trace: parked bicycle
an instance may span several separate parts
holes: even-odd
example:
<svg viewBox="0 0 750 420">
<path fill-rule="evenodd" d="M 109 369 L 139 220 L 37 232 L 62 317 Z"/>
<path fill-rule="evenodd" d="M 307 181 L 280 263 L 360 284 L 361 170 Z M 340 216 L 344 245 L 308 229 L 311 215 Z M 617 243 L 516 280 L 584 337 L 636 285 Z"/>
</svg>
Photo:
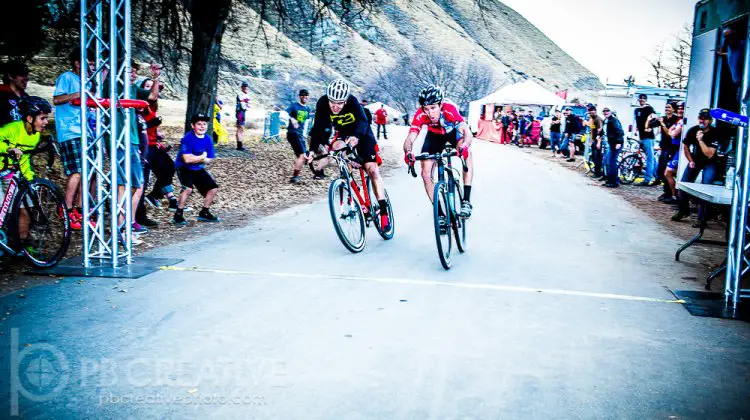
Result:
<svg viewBox="0 0 750 420">
<path fill-rule="evenodd" d="M 317 157 L 316 159 L 330 156 L 339 168 L 340 176 L 332 181 L 329 187 L 329 205 L 331 218 L 336 232 L 343 245 L 350 251 L 354 253 L 361 252 L 366 246 L 366 228 L 373 224 L 382 238 L 388 240 L 393 238 L 395 227 L 394 214 L 387 191 L 385 193 L 385 198 L 390 221 L 390 228 L 386 231 L 382 229 L 380 215 L 380 207 L 376 198 L 372 183 L 355 151 L 348 144 L 346 147 Z M 361 187 L 352 174 L 352 170 L 358 170 Z"/>
<path fill-rule="evenodd" d="M 52 182 L 46 179 L 36 178 L 30 181 L 26 180 L 19 169 L 19 160 L 11 154 L 0 154 L 0 157 L 9 158 L 11 169 L 15 172 L 5 189 L 5 195 L 0 208 L 0 250 L 12 256 L 24 255 L 30 264 L 42 268 L 54 266 L 63 258 L 69 246 L 71 231 L 69 217 L 62 194 Z M 47 152 L 49 148 L 39 148 L 24 152 L 27 156 Z"/>
<path fill-rule="evenodd" d="M 647 159 L 645 152 L 636 141 L 629 139 L 625 142 L 625 147 L 619 159 L 618 168 L 620 181 L 624 184 L 631 184 L 637 179 L 643 176 L 645 172 Z M 654 149 L 654 162 L 658 162 L 661 149 Z"/>
<path fill-rule="evenodd" d="M 452 166 L 451 157 L 457 156 L 457 151 L 448 145 L 442 153 L 434 154 L 421 154 L 414 157 L 415 160 L 435 160 L 437 164 L 437 181 L 434 188 L 433 201 L 433 215 L 437 249 L 441 264 L 446 270 L 451 268 L 451 257 L 453 237 L 455 237 L 456 246 L 461 253 L 466 252 L 466 219 L 460 217 L 460 207 L 462 200 L 461 175 L 460 170 Z M 415 178 L 417 175 L 414 166 L 410 164 L 409 171 Z"/>
</svg>

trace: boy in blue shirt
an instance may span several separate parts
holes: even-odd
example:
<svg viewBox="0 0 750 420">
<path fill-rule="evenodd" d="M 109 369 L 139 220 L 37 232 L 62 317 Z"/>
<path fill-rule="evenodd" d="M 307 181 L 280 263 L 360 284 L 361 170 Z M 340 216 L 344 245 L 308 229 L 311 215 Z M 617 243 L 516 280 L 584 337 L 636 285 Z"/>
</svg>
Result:
<svg viewBox="0 0 750 420">
<path fill-rule="evenodd" d="M 203 208 L 197 217 L 199 221 L 210 222 L 218 222 L 219 218 L 210 213 L 209 209 L 218 190 L 218 186 L 209 172 L 205 169 L 205 165 L 212 162 L 215 157 L 213 142 L 206 134 L 210 118 L 206 114 L 198 113 L 191 118 L 193 131 L 186 134 L 182 139 L 175 163 L 178 178 L 183 188 L 179 200 L 178 208 L 173 218 L 173 223 L 177 225 L 183 225 L 187 223 L 183 216 L 183 211 L 185 204 L 193 189 L 197 188 L 204 198 Z"/>
</svg>

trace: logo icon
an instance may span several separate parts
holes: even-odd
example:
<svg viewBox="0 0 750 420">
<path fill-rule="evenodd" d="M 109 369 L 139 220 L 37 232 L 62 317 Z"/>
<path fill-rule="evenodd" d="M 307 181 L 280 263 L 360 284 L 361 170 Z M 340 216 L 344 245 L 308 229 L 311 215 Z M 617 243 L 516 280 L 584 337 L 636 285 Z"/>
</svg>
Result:
<svg viewBox="0 0 750 420">
<path fill-rule="evenodd" d="M 45 343 L 38 343 L 26 346 L 19 351 L 20 342 L 18 329 L 11 329 L 11 416 L 19 415 L 19 394 L 31 401 L 40 402 L 49 401 L 59 394 L 62 389 L 67 385 L 69 378 L 69 366 L 66 358 L 55 346 Z"/>
</svg>

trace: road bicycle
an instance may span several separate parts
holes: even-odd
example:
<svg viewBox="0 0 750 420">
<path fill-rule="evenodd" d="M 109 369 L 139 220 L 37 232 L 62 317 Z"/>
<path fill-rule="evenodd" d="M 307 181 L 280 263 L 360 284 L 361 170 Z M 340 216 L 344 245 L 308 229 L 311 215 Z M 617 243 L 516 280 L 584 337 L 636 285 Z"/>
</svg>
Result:
<svg viewBox="0 0 750 420">
<path fill-rule="evenodd" d="M 9 169 L 15 172 L 4 189 L 5 195 L 0 208 L 0 250 L 12 256 L 24 255 L 31 265 L 42 268 L 55 266 L 66 254 L 70 241 L 71 232 L 69 215 L 62 194 L 52 182 L 46 179 L 36 178 L 30 181 L 21 175 L 19 160 L 10 154 L 0 154 L 0 158 L 6 158 L 10 163 L 10 168 L 0 168 L 0 170 Z M 28 221 L 28 237 L 20 239 L 19 223 L 24 219 Z M 27 156 L 49 151 L 48 148 L 40 148 L 24 152 Z"/>
<path fill-rule="evenodd" d="M 366 228 L 372 224 L 383 239 L 388 240 L 393 238 L 395 227 L 393 210 L 387 191 L 385 191 L 385 199 L 389 216 L 390 226 L 388 230 L 384 230 L 381 224 L 380 214 L 381 210 L 377 199 L 374 194 L 374 189 L 372 183 L 355 151 L 348 144 L 347 147 L 316 157 L 318 159 L 330 156 L 338 167 L 340 176 L 332 181 L 329 187 L 329 205 L 331 218 L 337 235 L 345 247 L 353 253 L 361 252 L 366 246 Z M 353 170 L 358 170 L 360 185 L 352 174 Z"/>
<path fill-rule="evenodd" d="M 618 169 L 620 181 L 624 184 L 631 184 L 637 179 L 643 176 L 645 172 L 647 159 L 645 152 L 636 141 L 628 139 L 619 158 Z M 654 149 L 654 162 L 659 162 L 660 149 Z"/>
<path fill-rule="evenodd" d="M 414 156 L 415 161 L 435 160 L 437 164 L 437 181 L 434 188 L 433 201 L 433 207 L 434 227 L 438 254 L 442 265 L 447 270 L 451 268 L 451 255 L 454 236 L 457 249 L 462 253 L 466 251 L 466 228 L 467 220 L 460 216 L 460 208 L 462 201 L 461 175 L 460 171 L 452 166 L 451 157 L 457 156 L 457 151 L 453 148 L 447 146 L 442 153 L 430 154 L 425 153 Z M 409 171 L 415 178 L 417 176 L 414 166 L 410 164 Z M 467 170 L 465 162 L 462 161 L 465 170 Z"/>
</svg>

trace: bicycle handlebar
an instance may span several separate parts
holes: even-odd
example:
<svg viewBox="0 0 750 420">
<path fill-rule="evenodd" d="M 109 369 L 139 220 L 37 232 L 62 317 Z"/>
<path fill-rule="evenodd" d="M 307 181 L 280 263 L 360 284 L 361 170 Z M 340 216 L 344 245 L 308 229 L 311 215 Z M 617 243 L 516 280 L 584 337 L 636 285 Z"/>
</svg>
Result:
<svg viewBox="0 0 750 420">
<path fill-rule="evenodd" d="M 435 154 L 429 154 L 425 153 L 418 155 L 414 156 L 415 161 L 429 160 L 433 159 L 434 160 L 440 159 L 445 157 L 449 157 L 458 156 L 458 152 L 455 150 L 448 150 L 441 153 Z"/>
</svg>

